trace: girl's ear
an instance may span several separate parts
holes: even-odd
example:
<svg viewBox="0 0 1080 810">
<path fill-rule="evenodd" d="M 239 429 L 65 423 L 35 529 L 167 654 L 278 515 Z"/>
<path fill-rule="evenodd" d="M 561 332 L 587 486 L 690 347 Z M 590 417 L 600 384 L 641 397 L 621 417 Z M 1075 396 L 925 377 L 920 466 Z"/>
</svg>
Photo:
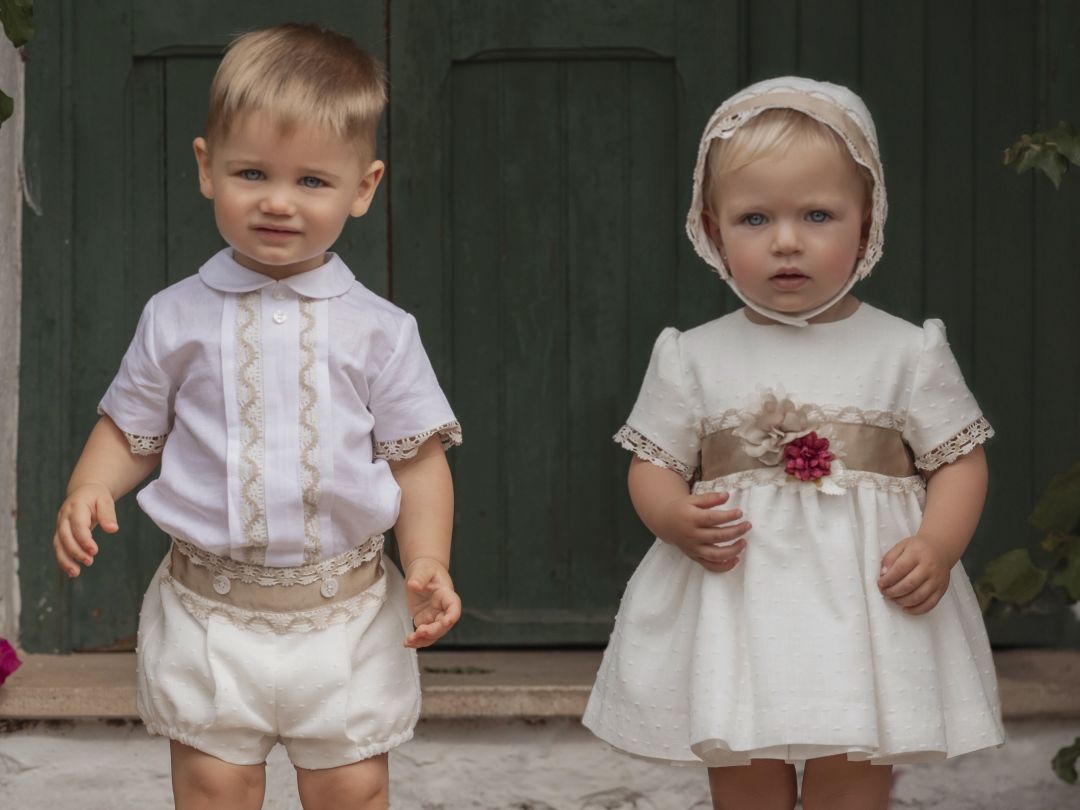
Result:
<svg viewBox="0 0 1080 810">
<path fill-rule="evenodd" d="M 367 167 L 358 187 L 356 196 L 350 209 L 350 216 L 359 218 L 368 212 L 376 190 L 385 172 L 385 164 L 379 160 L 375 160 Z"/>
<path fill-rule="evenodd" d="M 193 142 L 193 149 L 198 168 L 200 193 L 207 199 L 214 199 L 213 183 L 209 147 L 204 137 L 197 137 Z"/>
<path fill-rule="evenodd" d="M 722 256 L 724 256 L 724 248 L 718 221 L 714 214 L 707 210 L 703 209 L 701 213 L 702 222 L 707 235 L 717 248 Z"/>
</svg>

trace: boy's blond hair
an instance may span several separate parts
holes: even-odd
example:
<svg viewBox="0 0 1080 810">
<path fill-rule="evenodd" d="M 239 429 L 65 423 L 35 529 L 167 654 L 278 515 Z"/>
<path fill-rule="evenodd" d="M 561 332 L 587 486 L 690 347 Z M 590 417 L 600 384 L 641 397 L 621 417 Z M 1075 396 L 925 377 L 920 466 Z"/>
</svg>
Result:
<svg viewBox="0 0 1080 810">
<path fill-rule="evenodd" d="M 855 161 L 841 137 L 828 126 L 799 111 L 787 108 L 776 108 L 763 111 L 737 129 L 731 137 L 726 139 L 716 138 L 710 143 L 704 175 L 703 201 L 705 210 L 715 215 L 718 202 L 716 192 L 723 177 L 769 154 L 781 154 L 794 145 L 821 145 L 832 149 L 855 165 L 864 184 L 865 204 L 869 208 L 873 186 L 873 179 L 868 169 Z"/>
<path fill-rule="evenodd" d="M 344 140 L 356 143 L 369 160 L 374 157 L 378 123 L 386 102 L 386 86 L 383 68 L 377 60 L 347 37 L 319 26 L 294 24 L 284 24 L 243 34 L 230 44 L 211 84 L 206 136 L 211 146 L 215 139 L 225 137 L 241 115 L 257 111 L 268 113 L 286 133 L 302 123 L 324 127 Z"/>
</svg>

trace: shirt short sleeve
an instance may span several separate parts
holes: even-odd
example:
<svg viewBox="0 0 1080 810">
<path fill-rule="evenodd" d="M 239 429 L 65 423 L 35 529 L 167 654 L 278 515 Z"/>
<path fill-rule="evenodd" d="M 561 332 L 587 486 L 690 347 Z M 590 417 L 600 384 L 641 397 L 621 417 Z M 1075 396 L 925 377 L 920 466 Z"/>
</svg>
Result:
<svg viewBox="0 0 1080 810">
<path fill-rule="evenodd" d="M 132 452 L 145 455 L 160 452 L 172 427 L 176 385 L 163 368 L 158 358 L 154 300 L 150 299 L 144 309 L 134 335 L 117 373 L 99 404 L 98 412 L 109 416 L 128 439 Z"/>
<path fill-rule="evenodd" d="M 923 328 L 923 345 L 914 378 L 903 437 L 914 453 L 917 467 L 928 472 L 956 460 L 993 436 L 994 431 L 983 415 L 974 397 L 964 382 L 963 375 L 946 339 L 945 327 L 940 320 L 932 319 L 925 322 Z"/>
<path fill-rule="evenodd" d="M 369 409 L 374 417 L 374 457 L 390 460 L 401 460 L 414 457 L 424 441 L 438 434 L 445 448 L 462 444 L 461 429 L 440 386 L 421 342 L 416 320 L 408 315 L 403 322 L 396 346 L 389 360 L 372 384 Z"/>
<path fill-rule="evenodd" d="M 638 457 L 655 465 L 671 469 L 688 481 L 693 480 L 699 465 L 700 441 L 696 427 L 695 411 L 688 395 L 680 348 L 680 333 L 675 328 L 666 328 L 656 341 L 638 398 L 626 423 L 615 435 L 614 440 Z"/>
</svg>

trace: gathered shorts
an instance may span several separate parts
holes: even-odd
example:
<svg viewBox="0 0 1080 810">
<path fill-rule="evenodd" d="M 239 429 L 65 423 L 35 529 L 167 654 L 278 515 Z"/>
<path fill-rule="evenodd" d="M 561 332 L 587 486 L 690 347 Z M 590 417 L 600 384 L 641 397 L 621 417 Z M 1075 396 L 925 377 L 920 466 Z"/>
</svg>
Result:
<svg viewBox="0 0 1080 810">
<path fill-rule="evenodd" d="M 173 739 L 233 764 L 260 764 L 278 741 L 283 743 L 294 766 L 309 769 L 337 767 L 382 754 L 411 738 L 420 710 L 419 675 L 415 651 L 402 646 L 411 626 L 400 572 L 381 555 L 382 537 L 374 537 L 358 548 L 317 564 L 293 568 L 266 568 L 219 557 L 176 538 L 145 593 L 139 621 L 137 691 L 138 709 L 148 731 Z"/>
</svg>

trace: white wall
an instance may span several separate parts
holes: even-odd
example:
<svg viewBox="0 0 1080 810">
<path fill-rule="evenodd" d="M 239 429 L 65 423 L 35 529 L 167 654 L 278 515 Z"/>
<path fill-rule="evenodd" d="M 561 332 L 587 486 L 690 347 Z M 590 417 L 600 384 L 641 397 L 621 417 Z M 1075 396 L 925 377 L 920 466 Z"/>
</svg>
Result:
<svg viewBox="0 0 1080 810">
<path fill-rule="evenodd" d="M 17 101 L 15 115 L 0 126 L 0 636 L 15 641 L 18 627 L 19 596 L 17 570 L 15 518 L 17 508 L 16 491 L 16 451 L 18 420 L 19 345 L 20 331 L 21 217 L 19 166 L 22 142 L 23 69 L 20 57 L 5 36 L 0 36 L 0 87 Z"/>
</svg>

